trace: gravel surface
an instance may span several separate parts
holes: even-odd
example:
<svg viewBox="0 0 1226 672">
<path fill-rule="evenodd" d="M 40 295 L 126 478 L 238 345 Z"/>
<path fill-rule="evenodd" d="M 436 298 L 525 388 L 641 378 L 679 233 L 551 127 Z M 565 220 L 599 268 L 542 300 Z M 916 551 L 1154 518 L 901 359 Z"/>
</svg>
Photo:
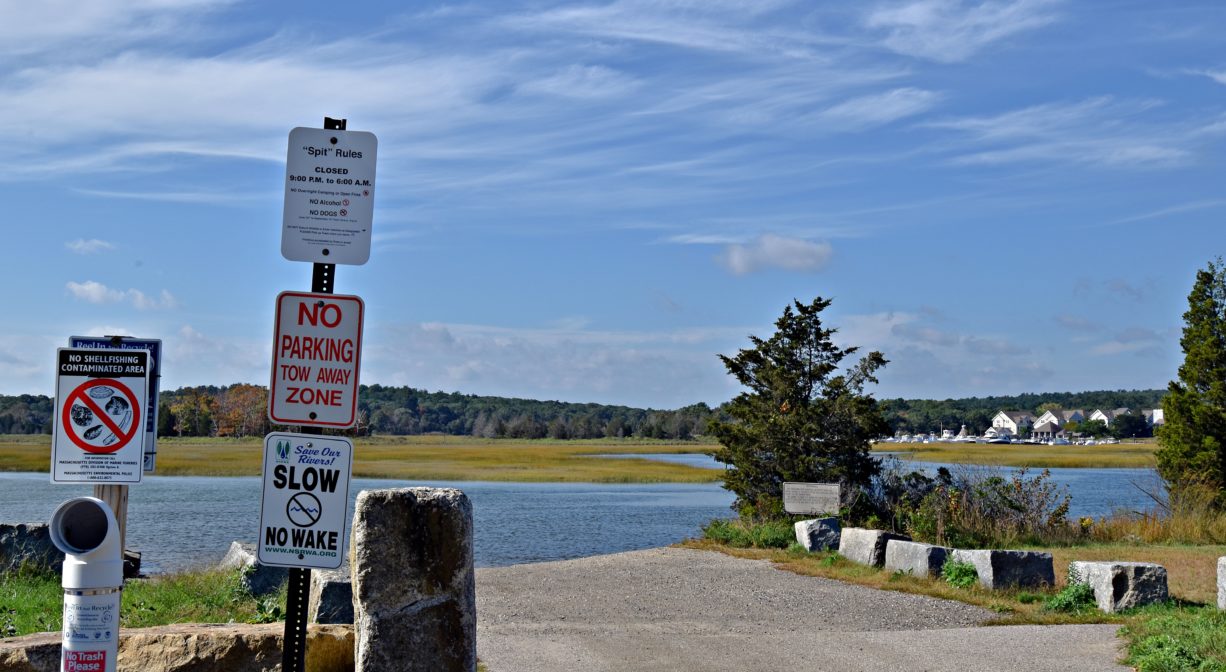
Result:
<svg viewBox="0 0 1226 672">
<path fill-rule="evenodd" d="M 976 627 L 995 616 L 991 612 L 962 603 L 869 588 L 777 570 L 766 561 L 740 559 L 713 552 L 664 548 L 564 561 L 477 570 L 478 622 L 478 655 L 491 672 L 569 672 L 686 670 L 739 672 L 793 668 L 808 670 L 1039 670 L 1118 671 L 1119 642 L 1114 635 L 1117 625 Z"/>
</svg>

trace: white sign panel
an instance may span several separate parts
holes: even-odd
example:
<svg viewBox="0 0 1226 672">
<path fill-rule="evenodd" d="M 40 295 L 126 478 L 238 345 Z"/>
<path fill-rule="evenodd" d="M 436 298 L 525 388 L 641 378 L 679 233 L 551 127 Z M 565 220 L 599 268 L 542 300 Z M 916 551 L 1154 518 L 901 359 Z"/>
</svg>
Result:
<svg viewBox="0 0 1226 672">
<path fill-rule="evenodd" d="M 145 407 L 148 398 L 150 355 L 146 350 L 109 350 L 62 348 L 57 351 L 56 416 L 53 426 L 51 480 L 55 483 L 140 483 L 142 475 L 142 456 L 146 434 Z"/>
<path fill-rule="evenodd" d="M 783 500 L 785 512 L 797 514 L 818 514 L 837 513 L 840 508 L 841 487 L 839 483 L 808 483 L 787 482 L 783 484 Z"/>
<path fill-rule="evenodd" d="M 80 348 L 132 350 L 147 350 L 150 355 L 150 370 L 149 393 L 145 403 L 145 415 L 146 421 L 143 460 L 143 473 L 151 473 L 155 470 L 157 430 L 158 426 L 160 371 L 161 359 L 161 340 L 114 336 L 93 337 L 85 336 L 74 336 L 69 339 L 69 348 Z"/>
<path fill-rule="evenodd" d="M 362 265 L 369 259 L 371 243 L 377 140 L 373 133 L 299 127 L 290 131 L 286 170 L 286 187 L 283 218 L 282 253 L 287 260 L 320 263 Z"/>
<path fill-rule="evenodd" d="M 340 567 L 345 556 L 347 539 L 346 526 L 353 452 L 352 442 L 348 438 L 275 432 L 265 437 L 263 472 L 263 489 L 257 557 L 261 564 L 289 567 L 335 569 Z"/>
<path fill-rule="evenodd" d="M 358 296 L 283 291 L 277 298 L 276 320 L 269 402 L 269 419 L 278 424 L 344 428 L 354 426 L 356 419 L 364 304 Z"/>
</svg>

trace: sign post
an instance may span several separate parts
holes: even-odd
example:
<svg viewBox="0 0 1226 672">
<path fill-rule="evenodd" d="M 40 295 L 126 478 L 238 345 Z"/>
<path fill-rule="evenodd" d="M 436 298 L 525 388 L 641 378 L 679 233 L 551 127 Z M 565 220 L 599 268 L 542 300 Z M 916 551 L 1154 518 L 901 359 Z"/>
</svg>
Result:
<svg viewBox="0 0 1226 672">
<path fill-rule="evenodd" d="M 278 311 L 269 412 L 272 422 L 302 425 L 302 435 L 272 434 L 266 437 L 264 477 L 268 493 L 270 440 L 314 450 L 298 440 L 324 445 L 336 439 L 322 437 L 322 427 L 351 427 L 355 423 L 363 304 L 357 296 L 333 296 L 336 264 L 364 265 L 370 254 L 377 140 L 372 133 L 346 131 L 346 120 L 324 117 L 324 129 L 296 128 L 290 132 L 286 168 L 286 187 L 281 249 L 286 260 L 313 262 L 311 292 L 320 296 L 286 292 L 278 296 Z M 290 564 L 285 621 L 282 672 L 304 672 L 311 567 L 334 567 L 338 565 Z M 287 541 L 294 542 L 292 529 L 310 530 L 314 492 L 303 492 L 289 498 L 285 508 Z M 339 535 L 343 538 L 350 471 L 344 470 L 344 503 L 330 507 L 340 511 Z M 286 472 L 285 488 L 277 488 L 277 468 L 290 466 L 273 461 L 273 491 L 292 489 Z M 302 564 L 316 555 L 270 552 L 270 556 L 297 557 Z M 266 532 L 261 511 L 260 548 L 263 553 Z M 345 452 L 343 448 L 327 445 L 330 451 Z M 280 542 L 280 531 L 274 531 L 273 542 Z M 348 461 L 352 462 L 352 444 L 348 444 Z"/>
</svg>

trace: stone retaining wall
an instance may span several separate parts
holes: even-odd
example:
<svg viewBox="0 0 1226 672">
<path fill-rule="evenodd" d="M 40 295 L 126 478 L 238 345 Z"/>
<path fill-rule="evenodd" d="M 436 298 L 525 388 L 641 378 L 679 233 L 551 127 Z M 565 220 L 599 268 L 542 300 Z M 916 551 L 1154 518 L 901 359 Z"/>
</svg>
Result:
<svg viewBox="0 0 1226 672">
<path fill-rule="evenodd" d="M 272 672 L 280 669 L 284 623 L 264 624 L 183 624 L 150 628 L 121 630 L 117 669 L 145 672 Z M 53 632 L 0 640 L 0 670 L 7 672 L 60 672 L 61 633 Z M 309 672 L 351 672 L 354 668 L 354 638 L 352 625 L 310 625 L 308 629 L 306 668 Z"/>
</svg>

